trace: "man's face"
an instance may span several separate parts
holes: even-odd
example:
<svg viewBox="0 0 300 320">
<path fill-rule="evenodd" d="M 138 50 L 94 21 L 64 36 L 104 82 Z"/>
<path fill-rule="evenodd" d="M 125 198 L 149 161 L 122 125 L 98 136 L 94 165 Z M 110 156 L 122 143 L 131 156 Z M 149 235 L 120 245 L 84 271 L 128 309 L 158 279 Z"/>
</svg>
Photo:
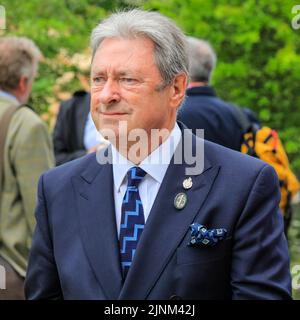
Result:
<svg viewBox="0 0 300 320">
<path fill-rule="evenodd" d="M 126 121 L 128 130 L 129 131 L 136 128 L 145 129 L 149 135 L 152 128 L 161 129 L 163 128 L 172 129 L 176 120 L 176 109 L 180 102 L 179 96 L 177 91 L 172 84 L 162 89 L 158 89 L 163 82 L 162 78 L 154 60 L 154 46 L 151 40 L 146 38 L 131 39 L 107 38 L 101 44 L 96 52 L 92 63 L 91 78 L 91 111 L 94 123 L 99 130 L 108 129 L 112 129 L 117 137 L 121 134 L 118 129 L 119 121 Z"/>
</svg>

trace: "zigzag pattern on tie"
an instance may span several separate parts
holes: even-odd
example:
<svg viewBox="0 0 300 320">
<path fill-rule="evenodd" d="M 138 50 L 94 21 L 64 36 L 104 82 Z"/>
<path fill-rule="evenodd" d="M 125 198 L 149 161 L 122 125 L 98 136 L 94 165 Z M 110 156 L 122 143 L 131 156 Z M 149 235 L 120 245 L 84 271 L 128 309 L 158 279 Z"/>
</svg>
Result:
<svg viewBox="0 0 300 320">
<path fill-rule="evenodd" d="M 140 177 L 142 176 L 137 176 L 136 173 L 137 169 L 135 168 L 134 167 L 132 171 L 131 169 L 131 179 L 135 179 L 139 180 L 143 179 L 144 176 Z"/>
<path fill-rule="evenodd" d="M 122 246 L 121 253 L 124 254 L 125 252 L 126 247 L 127 243 L 127 242 L 132 241 L 137 241 L 138 237 L 138 232 L 139 230 L 143 230 L 144 229 L 144 225 L 136 224 L 134 227 L 134 232 L 133 236 L 129 237 L 124 237 L 122 242 Z"/>
<path fill-rule="evenodd" d="M 122 266 L 124 270 L 126 266 L 128 268 L 131 266 L 132 262 L 126 261 L 128 262 L 122 262 Z"/>
<path fill-rule="evenodd" d="M 137 192 L 138 190 L 138 188 L 134 186 L 131 186 L 127 188 L 123 201 L 123 203 L 128 203 L 129 201 L 130 192 Z"/>
<path fill-rule="evenodd" d="M 140 210 L 140 205 L 141 207 L 141 211 L 142 209 L 142 204 L 140 200 L 136 200 L 136 207 L 134 211 L 125 211 L 125 214 L 124 223 L 119 227 L 123 228 L 127 228 L 128 226 L 128 218 L 131 216 L 138 216 L 140 213 L 139 208 Z"/>
<path fill-rule="evenodd" d="M 132 263 L 136 250 L 139 239 L 143 231 L 145 222 L 144 218 L 143 207 L 140 197 L 138 187 L 139 184 L 142 180 L 146 173 L 144 170 L 138 167 L 133 167 L 127 171 L 127 188 L 123 200 L 121 209 L 122 213 L 120 229 L 120 239 L 119 237 L 120 247 L 121 260 L 123 271 L 123 277 L 126 278 L 127 273 Z"/>
<path fill-rule="evenodd" d="M 132 261 L 134 257 L 136 250 L 137 249 L 132 249 L 131 253 L 132 259 L 131 257 L 131 261 L 122 262 L 122 267 L 125 268 L 125 267 L 130 268 L 130 267 L 132 263 Z"/>
</svg>

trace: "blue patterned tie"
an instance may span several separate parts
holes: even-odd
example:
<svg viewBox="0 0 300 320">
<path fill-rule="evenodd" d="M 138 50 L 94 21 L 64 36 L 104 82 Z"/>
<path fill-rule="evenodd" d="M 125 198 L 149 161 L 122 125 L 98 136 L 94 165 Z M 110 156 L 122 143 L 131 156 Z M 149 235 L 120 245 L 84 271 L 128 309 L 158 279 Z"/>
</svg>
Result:
<svg viewBox="0 0 300 320">
<path fill-rule="evenodd" d="M 122 213 L 120 231 L 120 247 L 121 259 L 123 274 L 124 279 L 125 279 L 132 262 L 137 246 L 139 240 L 144 227 L 145 222 L 144 217 L 144 212 L 142 204 L 139 193 L 138 186 L 141 181 L 146 174 L 144 170 L 138 167 L 132 167 L 127 171 L 128 182 L 121 209 Z"/>
</svg>

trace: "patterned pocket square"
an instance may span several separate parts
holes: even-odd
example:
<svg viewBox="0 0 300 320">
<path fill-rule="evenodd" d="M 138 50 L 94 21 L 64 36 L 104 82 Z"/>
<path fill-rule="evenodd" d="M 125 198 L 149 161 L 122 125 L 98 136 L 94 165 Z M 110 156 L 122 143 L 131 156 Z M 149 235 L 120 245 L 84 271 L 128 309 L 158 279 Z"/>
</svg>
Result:
<svg viewBox="0 0 300 320">
<path fill-rule="evenodd" d="M 187 244 L 190 246 L 200 246 L 198 245 L 213 246 L 217 244 L 217 243 L 225 238 L 227 233 L 227 230 L 223 228 L 213 229 L 208 229 L 204 226 L 200 224 L 196 223 L 194 223 L 190 225 L 191 233 L 191 238 L 189 243 Z"/>
</svg>

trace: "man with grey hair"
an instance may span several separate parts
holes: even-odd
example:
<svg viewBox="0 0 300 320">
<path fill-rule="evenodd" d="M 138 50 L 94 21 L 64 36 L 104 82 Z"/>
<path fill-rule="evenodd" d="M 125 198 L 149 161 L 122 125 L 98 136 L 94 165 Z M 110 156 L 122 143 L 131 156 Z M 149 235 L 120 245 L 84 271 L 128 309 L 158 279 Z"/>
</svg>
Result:
<svg viewBox="0 0 300 320">
<path fill-rule="evenodd" d="M 206 41 L 188 36 L 188 43 L 190 82 L 186 94 L 187 96 L 183 105 L 178 112 L 178 119 L 182 122 L 195 133 L 197 129 L 204 129 L 204 137 L 205 139 L 232 149 L 239 151 L 241 146 L 243 134 L 243 129 L 240 125 L 235 115 L 235 107 L 228 103 L 217 97 L 214 88 L 210 85 L 212 74 L 215 68 L 217 59 L 214 51 L 210 44 Z"/>
<path fill-rule="evenodd" d="M 0 290 L 0 299 L 20 299 L 24 296 L 23 281 L 25 277 L 32 236 L 35 225 L 34 214 L 34 209 L 36 205 L 36 190 L 38 179 L 42 172 L 49 169 L 54 163 L 51 139 L 46 126 L 41 120 L 31 109 L 24 105 L 29 97 L 33 81 L 37 73 L 38 63 L 41 58 L 40 51 L 31 39 L 14 37 L 1 37 L 0 42 L 0 175 L 0 265 L 4 266 L 7 274 L 6 290 Z"/>
<path fill-rule="evenodd" d="M 25 288 L 27 299 L 245 299 L 289 299 L 291 290 L 287 246 L 282 227 L 282 219 L 278 210 L 279 194 L 276 174 L 272 168 L 260 161 L 198 138 L 176 120 L 177 110 L 184 99 L 188 75 L 188 64 L 185 35 L 172 21 L 158 13 L 134 9 L 113 14 L 98 25 L 92 33 L 93 56 L 91 70 L 91 112 L 96 128 L 112 143 L 106 149 L 67 163 L 41 175 L 38 189 L 37 224 L 31 252 Z M 202 162 L 202 171 L 187 174 L 193 165 L 184 151 L 197 153 L 196 161 Z M 157 141 L 153 138 L 158 131 L 164 131 Z M 159 161 L 162 154 L 164 161 Z"/>
</svg>

